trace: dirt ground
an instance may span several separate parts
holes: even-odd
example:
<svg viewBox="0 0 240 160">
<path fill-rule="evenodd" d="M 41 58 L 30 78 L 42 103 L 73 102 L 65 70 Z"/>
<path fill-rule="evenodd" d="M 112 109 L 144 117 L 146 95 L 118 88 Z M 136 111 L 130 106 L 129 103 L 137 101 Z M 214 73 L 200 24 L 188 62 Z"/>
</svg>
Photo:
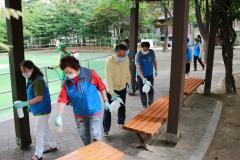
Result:
<svg viewBox="0 0 240 160">
<path fill-rule="evenodd" d="M 240 73 L 239 73 L 235 75 L 236 84 L 238 89 L 238 94 L 236 95 L 229 95 L 219 94 L 213 96 L 223 102 L 223 110 L 221 118 L 213 140 L 209 148 L 207 153 L 204 158 L 204 160 L 240 160 Z"/>
</svg>

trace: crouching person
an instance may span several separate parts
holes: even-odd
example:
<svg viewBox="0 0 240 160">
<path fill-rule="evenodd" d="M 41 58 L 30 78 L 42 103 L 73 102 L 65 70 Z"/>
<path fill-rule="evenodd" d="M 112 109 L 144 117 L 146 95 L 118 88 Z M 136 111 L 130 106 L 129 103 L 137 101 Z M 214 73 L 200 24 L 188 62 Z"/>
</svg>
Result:
<svg viewBox="0 0 240 160">
<path fill-rule="evenodd" d="M 100 91 L 102 97 L 105 105 L 105 109 L 111 109 L 106 95 L 105 86 L 101 79 L 95 71 L 82 67 L 80 65 L 78 60 L 71 56 L 66 57 L 62 58 L 60 63 L 60 67 L 66 75 L 66 77 L 63 83 L 61 91 L 59 96 L 58 103 L 58 113 L 55 122 L 58 126 L 62 125 L 62 116 L 63 110 L 65 105 L 70 101 L 73 108 L 73 112 L 75 116 L 76 125 L 77 125 L 78 132 L 84 144 L 85 145 L 89 145 L 92 141 L 102 140 L 101 123 L 101 118 L 102 112 L 101 114 L 102 107 L 101 98 L 98 91 Z"/>
<path fill-rule="evenodd" d="M 40 68 L 36 67 L 32 61 L 26 60 L 21 63 L 21 67 L 22 75 L 28 80 L 26 89 L 27 91 L 27 101 L 15 101 L 14 104 L 17 109 L 22 108 L 26 106 L 30 106 L 28 108 L 33 114 L 33 116 L 35 120 L 35 124 L 34 133 L 36 140 L 36 148 L 34 156 L 33 155 L 32 160 L 41 160 L 42 158 L 43 153 L 47 153 L 52 152 L 57 150 L 57 147 L 55 139 L 51 132 L 49 128 L 48 120 L 51 112 L 51 102 L 49 90 L 43 78 L 43 74 L 42 73 L 39 69 Z M 49 148 L 48 149 L 44 151 L 44 139 L 46 136 Z"/>
</svg>

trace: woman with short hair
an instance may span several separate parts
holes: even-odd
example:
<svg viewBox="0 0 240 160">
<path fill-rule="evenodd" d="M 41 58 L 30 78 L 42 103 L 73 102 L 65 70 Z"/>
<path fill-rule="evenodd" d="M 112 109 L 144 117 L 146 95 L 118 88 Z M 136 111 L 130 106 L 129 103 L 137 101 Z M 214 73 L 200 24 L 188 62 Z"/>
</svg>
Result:
<svg viewBox="0 0 240 160">
<path fill-rule="evenodd" d="M 70 101 L 73 108 L 73 111 L 78 131 L 79 134 L 84 144 L 85 145 L 89 145 L 92 141 L 102 140 L 101 125 L 102 107 L 101 96 L 104 102 L 106 110 L 111 110 L 111 107 L 109 103 L 106 95 L 105 86 L 101 79 L 95 71 L 84 67 L 81 67 L 78 60 L 72 56 L 68 56 L 61 59 L 60 66 L 61 70 L 63 70 L 66 75 L 66 77 L 63 83 L 61 91 L 58 100 L 58 113 L 55 119 L 56 126 L 62 126 L 62 115 L 64 106 Z M 100 98 L 99 91 L 101 95 Z"/>
</svg>

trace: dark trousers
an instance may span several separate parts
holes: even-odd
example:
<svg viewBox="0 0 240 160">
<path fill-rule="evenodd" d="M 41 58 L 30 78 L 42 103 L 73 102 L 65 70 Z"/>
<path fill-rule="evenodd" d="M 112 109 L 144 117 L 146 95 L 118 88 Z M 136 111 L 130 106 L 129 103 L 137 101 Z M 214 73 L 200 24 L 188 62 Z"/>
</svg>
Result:
<svg viewBox="0 0 240 160">
<path fill-rule="evenodd" d="M 141 77 L 139 76 L 137 76 L 137 80 L 140 93 L 140 96 L 143 107 L 147 107 L 147 106 L 152 104 L 154 99 L 154 91 L 153 87 L 151 87 L 149 93 L 148 91 L 148 96 L 147 98 L 147 94 L 143 92 L 142 93 L 142 89 L 144 85 Z M 152 86 L 154 85 L 154 77 L 152 76 L 148 76 L 150 77 L 145 77 L 147 80 L 151 82 Z"/>
<path fill-rule="evenodd" d="M 197 70 L 197 60 L 201 65 L 204 70 L 204 68 L 205 67 L 200 57 L 196 56 L 194 56 L 194 69 Z"/>
<path fill-rule="evenodd" d="M 186 73 L 187 75 L 190 71 L 190 69 L 191 63 L 186 63 L 185 75 Z"/>
<path fill-rule="evenodd" d="M 115 93 L 120 96 L 120 97 L 123 101 L 124 104 L 121 104 L 121 105 L 118 110 L 118 124 L 124 124 L 126 116 L 125 111 L 125 105 L 124 105 L 126 101 L 126 94 L 127 92 L 125 87 L 123 90 L 118 91 L 114 90 Z M 110 131 L 111 123 L 111 112 L 107 111 L 109 110 L 104 109 L 103 126 L 104 132 L 108 132 Z M 110 104 L 112 103 L 111 96 L 108 92 L 107 94 L 108 100 Z"/>
</svg>

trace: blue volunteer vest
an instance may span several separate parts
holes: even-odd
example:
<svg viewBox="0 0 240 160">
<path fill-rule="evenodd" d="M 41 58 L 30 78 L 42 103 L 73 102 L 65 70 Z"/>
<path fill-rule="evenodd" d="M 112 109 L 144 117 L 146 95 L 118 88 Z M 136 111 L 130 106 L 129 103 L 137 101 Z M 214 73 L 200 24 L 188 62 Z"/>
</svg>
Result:
<svg viewBox="0 0 240 160">
<path fill-rule="evenodd" d="M 142 70 L 142 72 L 144 77 L 148 77 L 153 75 L 153 50 L 149 49 L 149 53 L 145 55 L 143 53 L 139 54 L 139 58 L 140 66 Z"/>
<path fill-rule="evenodd" d="M 31 111 L 33 114 L 34 115 L 40 115 L 49 114 L 51 111 L 51 102 L 49 90 L 44 80 L 41 76 L 38 76 L 34 81 L 28 80 L 27 85 L 27 99 L 28 101 L 36 97 L 34 94 L 33 86 L 34 82 L 36 82 L 36 80 L 43 80 L 44 82 L 44 91 L 43 100 L 35 104 L 29 106 Z"/>
<path fill-rule="evenodd" d="M 99 112 L 101 112 L 101 108 L 102 106 L 100 97 L 96 86 L 92 84 L 92 70 L 83 67 L 82 66 L 81 71 L 77 85 L 77 88 L 75 87 L 74 82 L 72 79 L 66 78 L 64 82 L 64 83 L 68 97 L 70 98 L 71 104 L 73 107 L 73 111 L 76 116 L 90 116 Z"/>
</svg>

